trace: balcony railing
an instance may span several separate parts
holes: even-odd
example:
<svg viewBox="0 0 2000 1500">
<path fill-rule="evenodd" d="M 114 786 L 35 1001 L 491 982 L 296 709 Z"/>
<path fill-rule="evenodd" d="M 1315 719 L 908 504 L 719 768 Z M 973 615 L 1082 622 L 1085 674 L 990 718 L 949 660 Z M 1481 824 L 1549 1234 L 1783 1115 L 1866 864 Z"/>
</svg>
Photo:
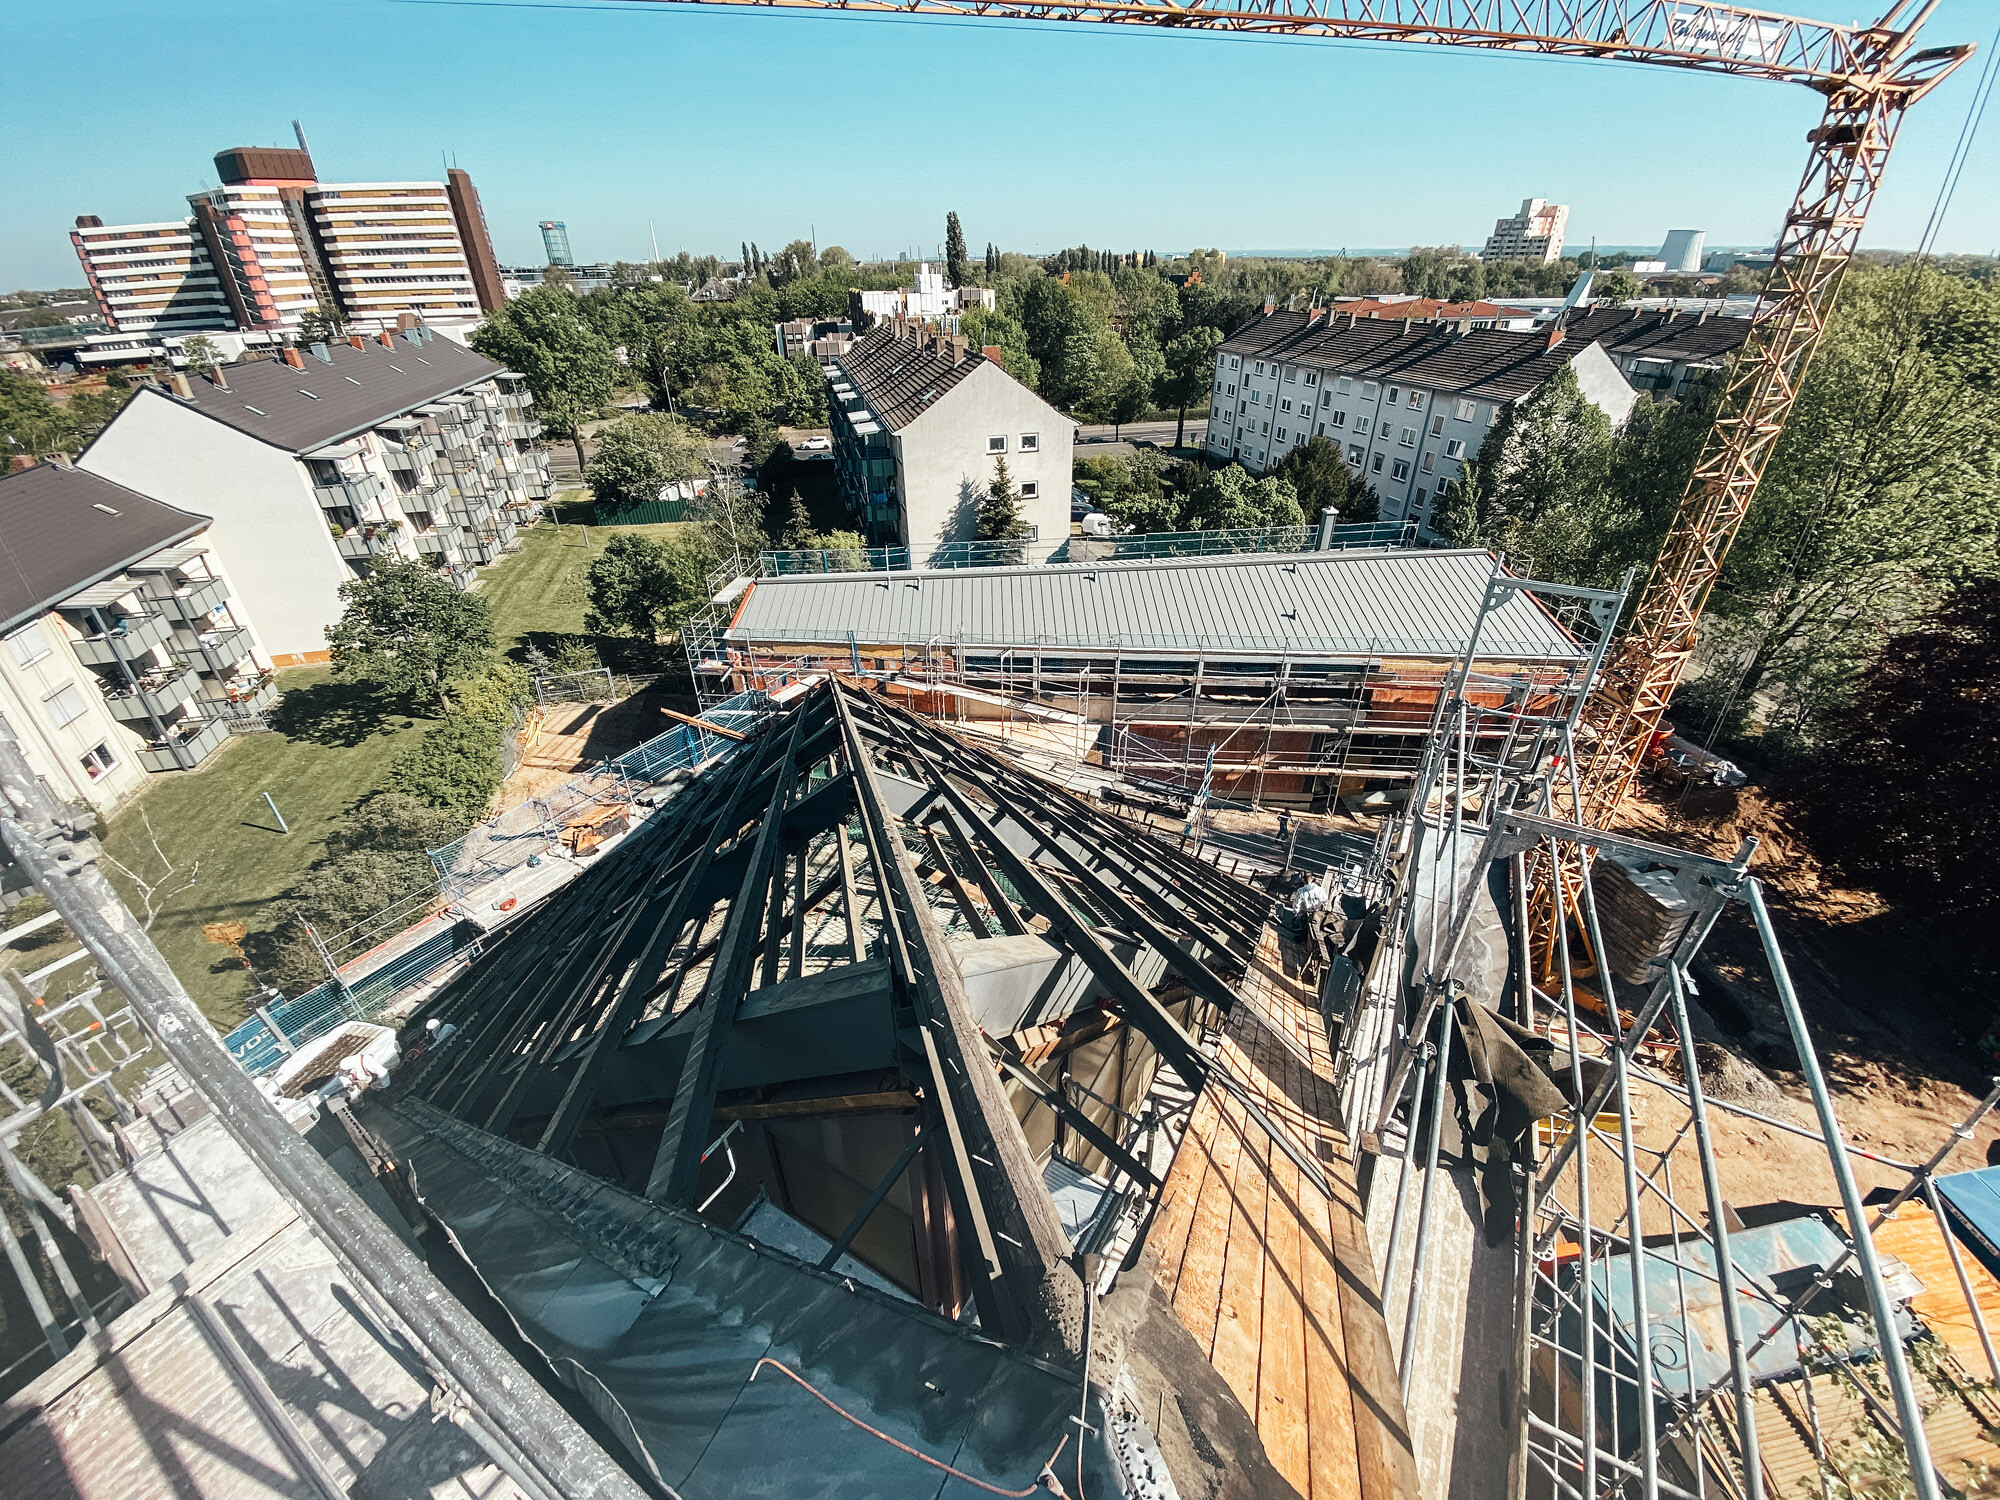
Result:
<svg viewBox="0 0 2000 1500">
<path fill-rule="evenodd" d="M 172 622 L 162 613 L 148 611 L 123 617 L 114 629 L 72 643 L 73 652 L 79 661 L 94 666 L 112 665 L 119 661 L 134 662 L 151 650 L 165 643 L 171 636 Z"/>
<path fill-rule="evenodd" d="M 228 738 L 229 731 L 226 722 L 212 719 L 169 736 L 168 740 L 150 745 L 139 752 L 140 763 L 149 771 L 160 772 L 194 768 L 200 764 Z"/>
<path fill-rule="evenodd" d="M 126 722 L 145 723 L 156 717 L 165 718 L 176 715 L 195 694 L 198 683 L 198 673 L 192 665 L 178 664 L 174 667 L 141 678 L 138 686 L 105 693 L 107 704 L 114 717 Z"/>
<path fill-rule="evenodd" d="M 505 426 L 505 435 L 510 439 L 516 441 L 531 441 L 539 437 L 544 429 L 539 421 L 528 421 L 509 421 Z"/>
<path fill-rule="evenodd" d="M 314 484 L 313 489 L 317 502 L 323 509 L 351 509 L 363 512 L 381 493 L 381 479 L 372 476 L 332 484 Z"/>
<path fill-rule="evenodd" d="M 238 677 L 228 684 L 225 699 L 215 705 L 218 712 L 229 717 L 241 717 L 261 712 L 277 700 L 279 690 L 271 673 L 266 672 L 247 677 Z"/>
<path fill-rule="evenodd" d="M 434 483 L 420 486 L 408 492 L 399 491 L 396 496 L 398 504 L 404 514 L 413 516 L 433 514 L 444 508 L 449 499 L 449 491 L 446 486 Z"/>
<path fill-rule="evenodd" d="M 415 539 L 419 552 L 429 555 L 438 555 L 459 550 L 463 543 L 466 533 L 460 525 L 453 523 L 442 523 L 427 531 L 417 532 Z"/>
<path fill-rule="evenodd" d="M 186 623 L 198 623 L 227 602 L 229 597 L 228 586 L 221 578 L 194 581 L 161 601 L 176 618 Z"/>
<path fill-rule="evenodd" d="M 334 539 L 339 555 L 352 559 L 361 559 L 373 556 L 394 556 L 396 551 L 393 534 L 388 532 L 351 532 Z"/>
<path fill-rule="evenodd" d="M 417 457 L 409 448 L 391 446 L 385 443 L 382 447 L 382 455 L 385 466 L 391 470 L 410 471 L 415 470 L 417 463 Z"/>
<path fill-rule="evenodd" d="M 220 676 L 227 675 L 251 653 L 251 639 L 248 631 L 241 628 L 230 628 L 224 630 L 204 632 L 199 636 L 199 651 L 210 673 Z"/>
</svg>

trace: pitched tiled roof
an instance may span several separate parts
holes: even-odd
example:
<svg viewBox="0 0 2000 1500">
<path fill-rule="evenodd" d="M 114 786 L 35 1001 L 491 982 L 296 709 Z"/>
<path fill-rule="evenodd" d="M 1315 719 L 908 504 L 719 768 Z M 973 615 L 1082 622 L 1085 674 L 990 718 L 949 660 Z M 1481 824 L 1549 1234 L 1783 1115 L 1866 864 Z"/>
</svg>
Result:
<svg viewBox="0 0 2000 1500">
<path fill-rule="evenodd" d="M 503 367 L 448 339 L 433 335 L 415 343 L 399 332 L 386 347 L 373 338 L 364 338 L 359 350 L 344 340 L 331 344 L 326 362 L 307 352 L 300 370 L 277 358 L 225 366 L 221 372 L 229 385 L 222 387 L 199 375 L 190 375 L 191 405 L 207 416 L 293 453 L 302 453 L 503 373 Z"/>
<path fill-rule="evenodd" d="M 91 473 L 52 464 L 44 464 L 0 478 L 0 632 L 34 618 L 81 590 L 205 529 L 210 519 L 169 506 Z"/>
<path fill-rule="evenodd" d="M 891 430 L 900 430 L 916 419 L 929 405 L 986 361 L 982 353 L 970 350 L 954 365 L 949 343 L 924 332 L 920 343 L 907 331 L 899 333 L 893 325 L 885 325 L 854 345 L 835 362 L 865 400 L 878 421 Z"/>
<path fill-rule="evenodd" d="M 1626 308 L 1605 308 L 1571 320 L 1567 327 L 1568 337 L 1599 342 L 1618 356 L 1721 362 L 1736 351 L 1749 335 L 1751 319 L 1732 316 L 1710 316 Z"/>
<path fill-rule="evenodd" d="M 1479 328 L 1460 334 L 1445 325 L 1392 318 L 1351 320 L 1344 312 L 1314 316 L 1304 312 L 1279 312 L 1253 321 L 1226 340 L 1221 349 L 1232 355 L 1278 361 L 1385 381 L 1396 381 L 1485 400 L 1511 402 L 1530 394 L 1553 376 L 1585 345 L 1568 337 L 1551 351 L 1545 334 Z"/>
</svg>

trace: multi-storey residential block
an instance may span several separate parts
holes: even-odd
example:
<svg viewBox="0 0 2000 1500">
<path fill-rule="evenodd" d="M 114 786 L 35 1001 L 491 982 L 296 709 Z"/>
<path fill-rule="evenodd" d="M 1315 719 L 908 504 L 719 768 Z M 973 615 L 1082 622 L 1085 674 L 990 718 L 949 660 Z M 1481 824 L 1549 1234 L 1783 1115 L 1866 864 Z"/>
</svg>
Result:
<svg viewBox="0 0 2000 1500">
<path fill-rule="evenodd" d="M 0 716 L 35 768 L 63 798 L 109 809 L 133 795 L 148 772 L 193 769 L 228 738 L 232 717 L 267 706 L 274 696 L 267 657 L 211 546 L 208 520 L 67 465 L 46 464 L 0 479 L 0 532 L 6 536 L 9 567 L 0 570 Z"/>
<path fill-rule="evenodd" d="M 318 182 L 312 159 L 303 148 L 235 148 L 216 155 L 219 185 L 190 196 L 193 217 L 183 222 L 105 227 L 93 216 L 80 217 L 71 238 L 108 322 L 121 333 L 183 333 L 211 329 L 276 332 L 294 330 L 315 309 L 364 332 L 394 327 L 408 312 L 446 326 L 468 323 L 502 304 L 505 295 L 476 191 L 466 173 L 453 168 L 446 182 L 331 184 Z"/>
<path fill-rule="evenodd" d="M 158 337 L 234 327 L 233 311 L 205 241 L 191 218 L 154 223 L 106 227 L 97 216 L 78 216 L 71 238 L 106 325 L 120 334 Z"/>
<path fill-rule="evenodd" d="M 535 516 L 550 490 L 538 423 L 523 379 L 425 328 L 282 351 L 283 357 L 174 377 L 172 388 L 142 387 L 79 459 L 80 467 L 170 503 L 200 508 L 214 519 L 209 539 L 259 621 L 264 640 L 280 665 L 325 659 L 325 628 L 340 616 L 339 586 L 378 559 L 423 559 L 467 587 L 476 568 L 515 544 L 516 527 Z"/>
<path fill-rule="evenodd" d="M 845 354 L 856 339 L 849 319 L 818 319 L 800 318 L 774 324 L 774 344 L 779 357 L 786 358 L 801 354 L 808 355 L 824 363 Z"/>
<path fill-rule="evenodd" d="M 1206 441 L 1210 452 L 1261 472 L 1317 434 L 1337 444 L 1359 480 L 1377 490 L 1381 520 L 1427 523 L 1438 493 L 1476 452 L 1500 410 L 1529 396 L 1565 367 L 1573 371 L 1585 396 L 1621 424 L 1639 397 L 1598 343 L 1568 336 L 1559 321 L 1534 334 L 1353 317 L 1316 311 L 1267 313 L 1236 332 L 1218 348 Z"/>
<path fill-rule="evenodd" d="M 1067 537 L 1074 430 L 1071 420 L 957 337 L 899 318 L 859 341 L 826 368 L 837 474 L 844 498 L 871 543 L 909 545 L 922 560 L 935 545 L 974 539 L 979 505 L 1003 457 L 1019 491 L 1031 541 L 1053 542 Z"/>
<path fill-rule="evenodd" d="M 1497 220 L 1493 232 L 1486 241 L 1482 253 L 1484 259 L 1524 259 L 1550 263 L 1560 259 L 1569 207 L 1537 198 L 1524 200 L 1517 215 Z"/>
<path fill-rule="evenodd" d="M 990 288 L 947 286 L 944 274 L 921 262 L 914 286 L 886 291 L 850 290 L 850 319 L 856 328 L 864 331 L 878 322 L 898 317 L 941 323 L 948 331 L 956 331 L 958 317 L 971 308 L 994 309 L 997 295 Z"/>
</svg>

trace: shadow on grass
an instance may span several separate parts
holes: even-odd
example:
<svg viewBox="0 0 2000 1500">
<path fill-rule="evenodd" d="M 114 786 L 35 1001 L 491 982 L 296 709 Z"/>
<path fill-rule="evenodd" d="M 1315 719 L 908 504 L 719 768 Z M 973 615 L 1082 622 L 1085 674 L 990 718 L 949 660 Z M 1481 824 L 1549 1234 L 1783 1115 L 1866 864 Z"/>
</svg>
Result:
<svg viewBox="0 0 2000 1500">
<path fill-rule="evenodd" d="M 330 746 L 352 747 L 360 745 L 378 733 L 407 726 L 413 721 L 406 704 L 368 683 L 324 682 L 287 689 L 269 716 L 270 727 L 289 738 Z"/>
</svg>

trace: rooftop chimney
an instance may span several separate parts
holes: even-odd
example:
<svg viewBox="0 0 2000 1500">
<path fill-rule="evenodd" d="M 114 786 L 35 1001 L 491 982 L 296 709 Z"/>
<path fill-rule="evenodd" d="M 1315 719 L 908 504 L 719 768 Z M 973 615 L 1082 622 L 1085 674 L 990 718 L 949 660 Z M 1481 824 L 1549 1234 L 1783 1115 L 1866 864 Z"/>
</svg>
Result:
<svg viewBox="0 0 2000 1500">
<path fill-rule="evenodd" d="M 193 400 L 193 395 L 191 385 L 186 374 L 180 371 L 175 371 L 169 377 L 169 384 L 174 394 L 185 400 Z"/>
<path fill-rule="evenodd" d="M 1327 309 L 1315 306 L 1309 310 L 1307 325 L 1308 329 L 1318 322 L 1326 313 Z"/>
<path fill-rule="evenodd" d="M 377 338 L 381 346 L 388 348 L 393 348 L 393 339 L 391 334 L 387 329 L 378 331 Z"/>
<path fill-rule="evenodd" d="M 365 343 L 363 336 L 357 333 L 351 333 L 348 337 L 348 342 L 353 349 L 360 351 L 364 349 Z"/>
<path fill-rule="evenodd" d="M 286 347 L 281 350 L 281 357 L 287 365 L 294 369 L 303 369 L 303 357 L 297 347 Z"/>
<path fill-rule="evenodd" d="M 225 390 L 230 388 L 222 365 L 218 362 L 208 368 L 208 377 L 217 388 Z"/>
<path fill-rule="evenodd" d="M 1266 295 L 1263 304 L 1263 312 L 1265 316 L 1269 316 L 1273 314 L 1275 310 L 1275 293 Z"/>
<path fill-rule="evenodd" d="M 1004 353 L 1000 345 L 983 345 L 980 352 L 985 359 L 993 363 L 1004 366 Z"/>
<path fill-rule="evenodd" d="M 1548 331 L 1545 346 L 1546 350 L 1552 351 L 1564 340 L 1565 334 L 1562 322 L 1559 318 L 1551 322 Z"/>
</svg>

